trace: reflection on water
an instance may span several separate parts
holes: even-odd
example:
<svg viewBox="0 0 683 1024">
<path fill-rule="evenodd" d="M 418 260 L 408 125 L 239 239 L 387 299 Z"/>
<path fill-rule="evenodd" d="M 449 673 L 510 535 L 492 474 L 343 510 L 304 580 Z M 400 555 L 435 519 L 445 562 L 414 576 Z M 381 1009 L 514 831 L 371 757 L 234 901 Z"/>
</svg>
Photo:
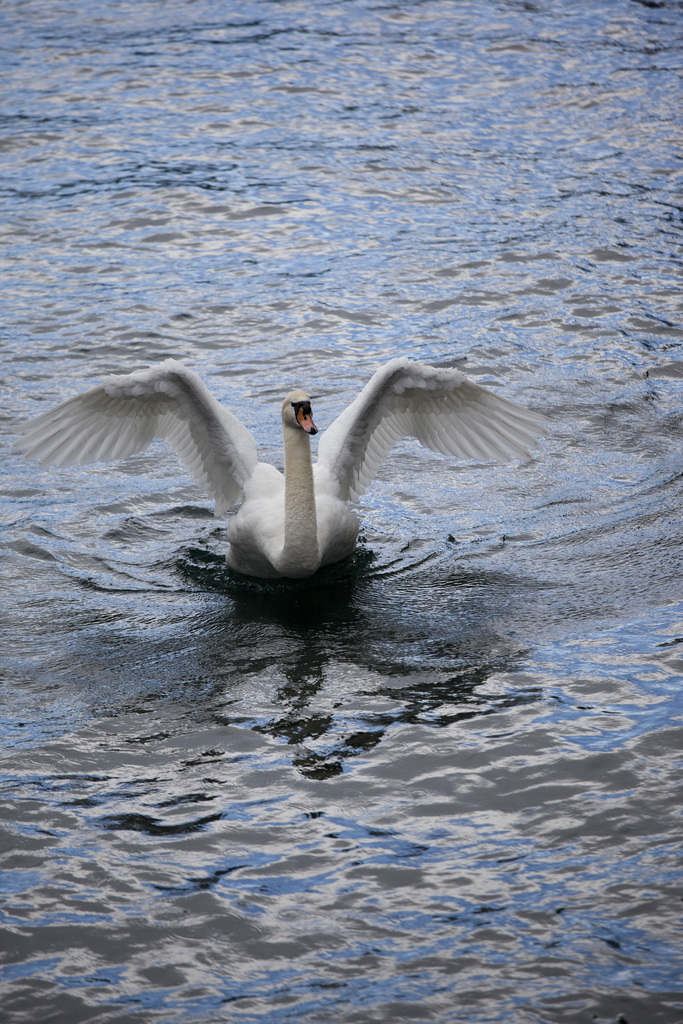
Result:
<svg viewBox="0 0 683 1024">
<path fill-rule="evenodd" d="M 4 5 L 0 48 L 8 74 L 2 138 L 4 407 L 0 428 L 3 586 L 0 787 L 3 838 L 0 907 L 0 1016 L 14 1024 L 49 1020 L 180 1024 L 408 1021 L 678 1024 L 683 1017 L 677 911 L 680 887 L 681 543 L 680 93 L 681 11 L 678 2 L 387 4 L 164 3 L 53 4 L 34 0 Z M 116 465 L 47 472 L 9 452 L 18 422 L 116 372 L 172 356 L 186 361 L 255 434 L 263 461 L 280 462 L 279 401 L 293 385 L 312 391 L 324 430 L 384 360 L 401 353 L 464 369 L 502 394 L 550 414 L 551 433 L 526 465 L 476 466 L 425 455 L 409 442 L 394 451 L 360 508 L 363 540 L 353 557 L 297 584 L 247 580 L 226 569 L 224 526 L 163 445 Z"/>
<path fill-rule="evenodd" d="M 500 636 L 495 620 L 521 581 L 501 574 L 477 570 L 460 571 L 438 562 L 439 570 L 417 576 L 409 566 L 404 568 L 404 583 L 395 560 L 388 585 L 375 554 L 362 547 L 348 561 L 324 569 L 311 580 L 278 582 L 244 578 L 226 567 L 224 559 L 205 548 L 186 548 L 175 564 L 176 573 L 200 600 L 192 618 L 182 613 L 183 633 L 160 629 L 156 619 L 98 620 L 69 651 L 69 677 L 106 677 L 108 695 L 114 678 L 128 692 L 127 707 L 146 703 L 149 673 L 164 676 L 166 697 L 223 725 L 237 723 L 267 734 L 293 747 L 292 764 L 314 779 L 341 772 L 346 761 L 372 748 L 396 723 L 425 724 L 436 727 L 536 699 L 536 687 L 494 698 L 477 694 L 477 689 L 492 673 L 513 669 L 527 653 L 513 637 Z M 247 679 L 262 691 L 248 712 L 241 697 Z M 344 685 L 331 704 L 328 695 L 329 674 L 344 673 Z M 382 709 L 354 710 L 354 701 L 374 695 Z M 97 687 L 88 682 L 89 699 L 97 703 Z M 149 596 L 142 602 L 149 610 Z"/>
</svg>

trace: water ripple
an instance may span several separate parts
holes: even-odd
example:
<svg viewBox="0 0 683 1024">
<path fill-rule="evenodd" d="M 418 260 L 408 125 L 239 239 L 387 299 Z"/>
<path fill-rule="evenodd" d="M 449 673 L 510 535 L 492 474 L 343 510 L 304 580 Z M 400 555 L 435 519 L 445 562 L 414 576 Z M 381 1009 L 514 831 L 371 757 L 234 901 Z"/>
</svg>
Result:
<svg viewBox="0 0 683 1024">
<path fill-rule="evenodd" d="M 3 414 L 0 418 L 3 589 L 0 958 L 3 1011 L 11 1021 L 317 1022 L 416 1021 L 677 1024 L 681 1019 L 678 917 L 681 639 L 680 468 L 680 88 L 681 8 L 677 1 L 561 3 L 280 4 L 165 3 L 114 0 L 102 7 L 31 0 L 4 5 L 0 46 L 8 83 L 2 117 Z M 361 505 L 362 535 L 356 555 L 301 584 L 242 579 L 225 567 L 225 525 L 161 445 L 117 465 L 46 471 L 9 451 L 20 422 L 115 372 L 174 356 L 190 364 L 254 433 L 263 460 L 280 463 L 279 406 L 284 384 L 312 388 L 322 429 L 351 401 L 380 362 L 402 353 L 453 367 L 550 416 L 550 435 L 528 464 L 474 467 L 398 445 Z"/>
</svg>

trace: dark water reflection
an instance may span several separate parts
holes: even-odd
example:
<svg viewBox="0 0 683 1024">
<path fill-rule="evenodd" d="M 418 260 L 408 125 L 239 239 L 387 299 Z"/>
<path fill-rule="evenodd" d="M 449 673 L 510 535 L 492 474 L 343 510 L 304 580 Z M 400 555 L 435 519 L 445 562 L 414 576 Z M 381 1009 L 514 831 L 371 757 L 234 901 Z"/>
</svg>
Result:
<svg viewBox="0 0 683 1024">
<path fill-rule="evenodd" d="M 111 713 L 120 714 L 122 701 L 128 711 L 147 708 L 151 675 L 155 691 L 163 677 L 164 700 L 187 713 L 220 725 L 239 724 L 267 734 L 292 747 L 291 762 L 306 776 L 321 779 L 342 772 L 345 762 L 378 744 L 388 729 L 400 723 L 437 727 L 539 698 L 540 690 L 534 686 L 496 697 L 478 695 L 477 688 L 493 673 L 514 669 L 528 653 L 513 636 L 502 636 L 496 626 L 511 596 L 534 583 L 493 571 L 459 570 L 432 552 L 427 573 L 394 563 L 381 567 L 375 554 L 362 547 L 353 558 L 320 572 L 312 581 L 275 582 L 246 579 L 226 568 L 224 559 L 206 549 L 188 548 L 175 563 L 174 572 L 197 598 L 198 609 L 177 619 L 182 632 L 159 630 L 156 614 L 146 626 L 143 617 L 104 620 L 87 614 L 85 636 L 71 644 L 63 672 L 87 688 L 94 713 L 103 713 L 91 678 L 106 678 L 106 700 L 115 684 L 120 693 Z M 239 695 L 245 679 L 273 679 L 273 690 L 251 721 Z M 331 671 L 350 670 L 333 706 L 323 714 L 318 707 Z M 383 711 L 354 712 L 354 702 L 372 694 L 381 700 Z M 149 596 L 136 599 L 149 609 Z M 71 614 L 67 625 L 73 636 L 74 620 Z M 59 672 L 59 665 L 52 665 L 53 679 Z"/>
<path fill-rule="evenodd" d="M 676 0 L 579 3 L 272 3 L 27 1 L 0 10 L 0 50 L 6 74 L 0 145 L 3 259 L 0 508 L 3 516 L 0 720 L 0 1021 L 143 1024 L 369 1024 L 373 1021 L 680 1024 L 680 823 L 682 638 L 680 137 L 682 7 Z M 362 507 L 363 541 L 354 557 L 301 585 L 239 579 L 224 566 L 224 525 L 160 445 L 119 465 L 51 472 L 19 459 L 9 447 L 21 420 L 116 371 L 173 356 L 189 363 L 253 431 L 265 461 L 280 462 L 279 401 L 290 386 L 311 386 L 323 430 L 383 360 L 402 353 L 466 369 L 479 380 L 551 416 L 551 434 L 525 466 L 465 466 L 402 446 L 385 465 Z"/>
</svg>

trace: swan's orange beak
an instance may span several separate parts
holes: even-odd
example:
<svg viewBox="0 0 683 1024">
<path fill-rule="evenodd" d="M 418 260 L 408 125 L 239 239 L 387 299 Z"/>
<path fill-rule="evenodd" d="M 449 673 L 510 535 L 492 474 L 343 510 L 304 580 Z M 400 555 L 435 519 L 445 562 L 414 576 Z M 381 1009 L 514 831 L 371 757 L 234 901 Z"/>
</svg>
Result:
<svg viewBox="0 0 683 1024">
<path fill-rule="evenodd" d="M 312 418 L 312 410 L 309 402 L 300 402 L 295 407 L 296 419 L 303 430 L 312 435 L 318 432 Z"/>
</svg>

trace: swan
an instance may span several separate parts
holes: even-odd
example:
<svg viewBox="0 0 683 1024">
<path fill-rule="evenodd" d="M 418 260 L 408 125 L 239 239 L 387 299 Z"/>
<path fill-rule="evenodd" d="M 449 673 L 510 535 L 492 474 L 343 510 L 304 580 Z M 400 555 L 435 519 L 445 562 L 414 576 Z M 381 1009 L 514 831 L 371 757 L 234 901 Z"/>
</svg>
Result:
<svg viewBox="0 0 683 1024">
<path fill-rule="evenodd" d="M 59 467 L 125 458 L 144 449 L 155 437 L 168 441 L 198 485 L 215 499 L 215 515 L 221 515 L 241 500 L 240 509 L 229 519 L 227 564 L 239 573 L 262 578 L 302 578 L 353 553 L 360 524 L 354 505 L 373 478 L 382 460 L 401 437 L 411 436 L 433 451 L 466 459 L 529 458 L 529 449 L 545 432 L 542 416 L 499 396 L 453 368 L 438 367 L 404 358 L 394 358 L 377 370 L 362 391 L 321 436 L 316 465 L 312 464 L 310 438 L 317 433 L 308 392 L 292 390 L 282 402 L 284 475 L 273 466 L 258 461 L 256 443 L 247 428 L 212 396 L 197 374 L 175 359 L 126 374 L 104 376 L 101 384 L 28 421 L 14 446 L 25 455 Z"/>
</svg>

